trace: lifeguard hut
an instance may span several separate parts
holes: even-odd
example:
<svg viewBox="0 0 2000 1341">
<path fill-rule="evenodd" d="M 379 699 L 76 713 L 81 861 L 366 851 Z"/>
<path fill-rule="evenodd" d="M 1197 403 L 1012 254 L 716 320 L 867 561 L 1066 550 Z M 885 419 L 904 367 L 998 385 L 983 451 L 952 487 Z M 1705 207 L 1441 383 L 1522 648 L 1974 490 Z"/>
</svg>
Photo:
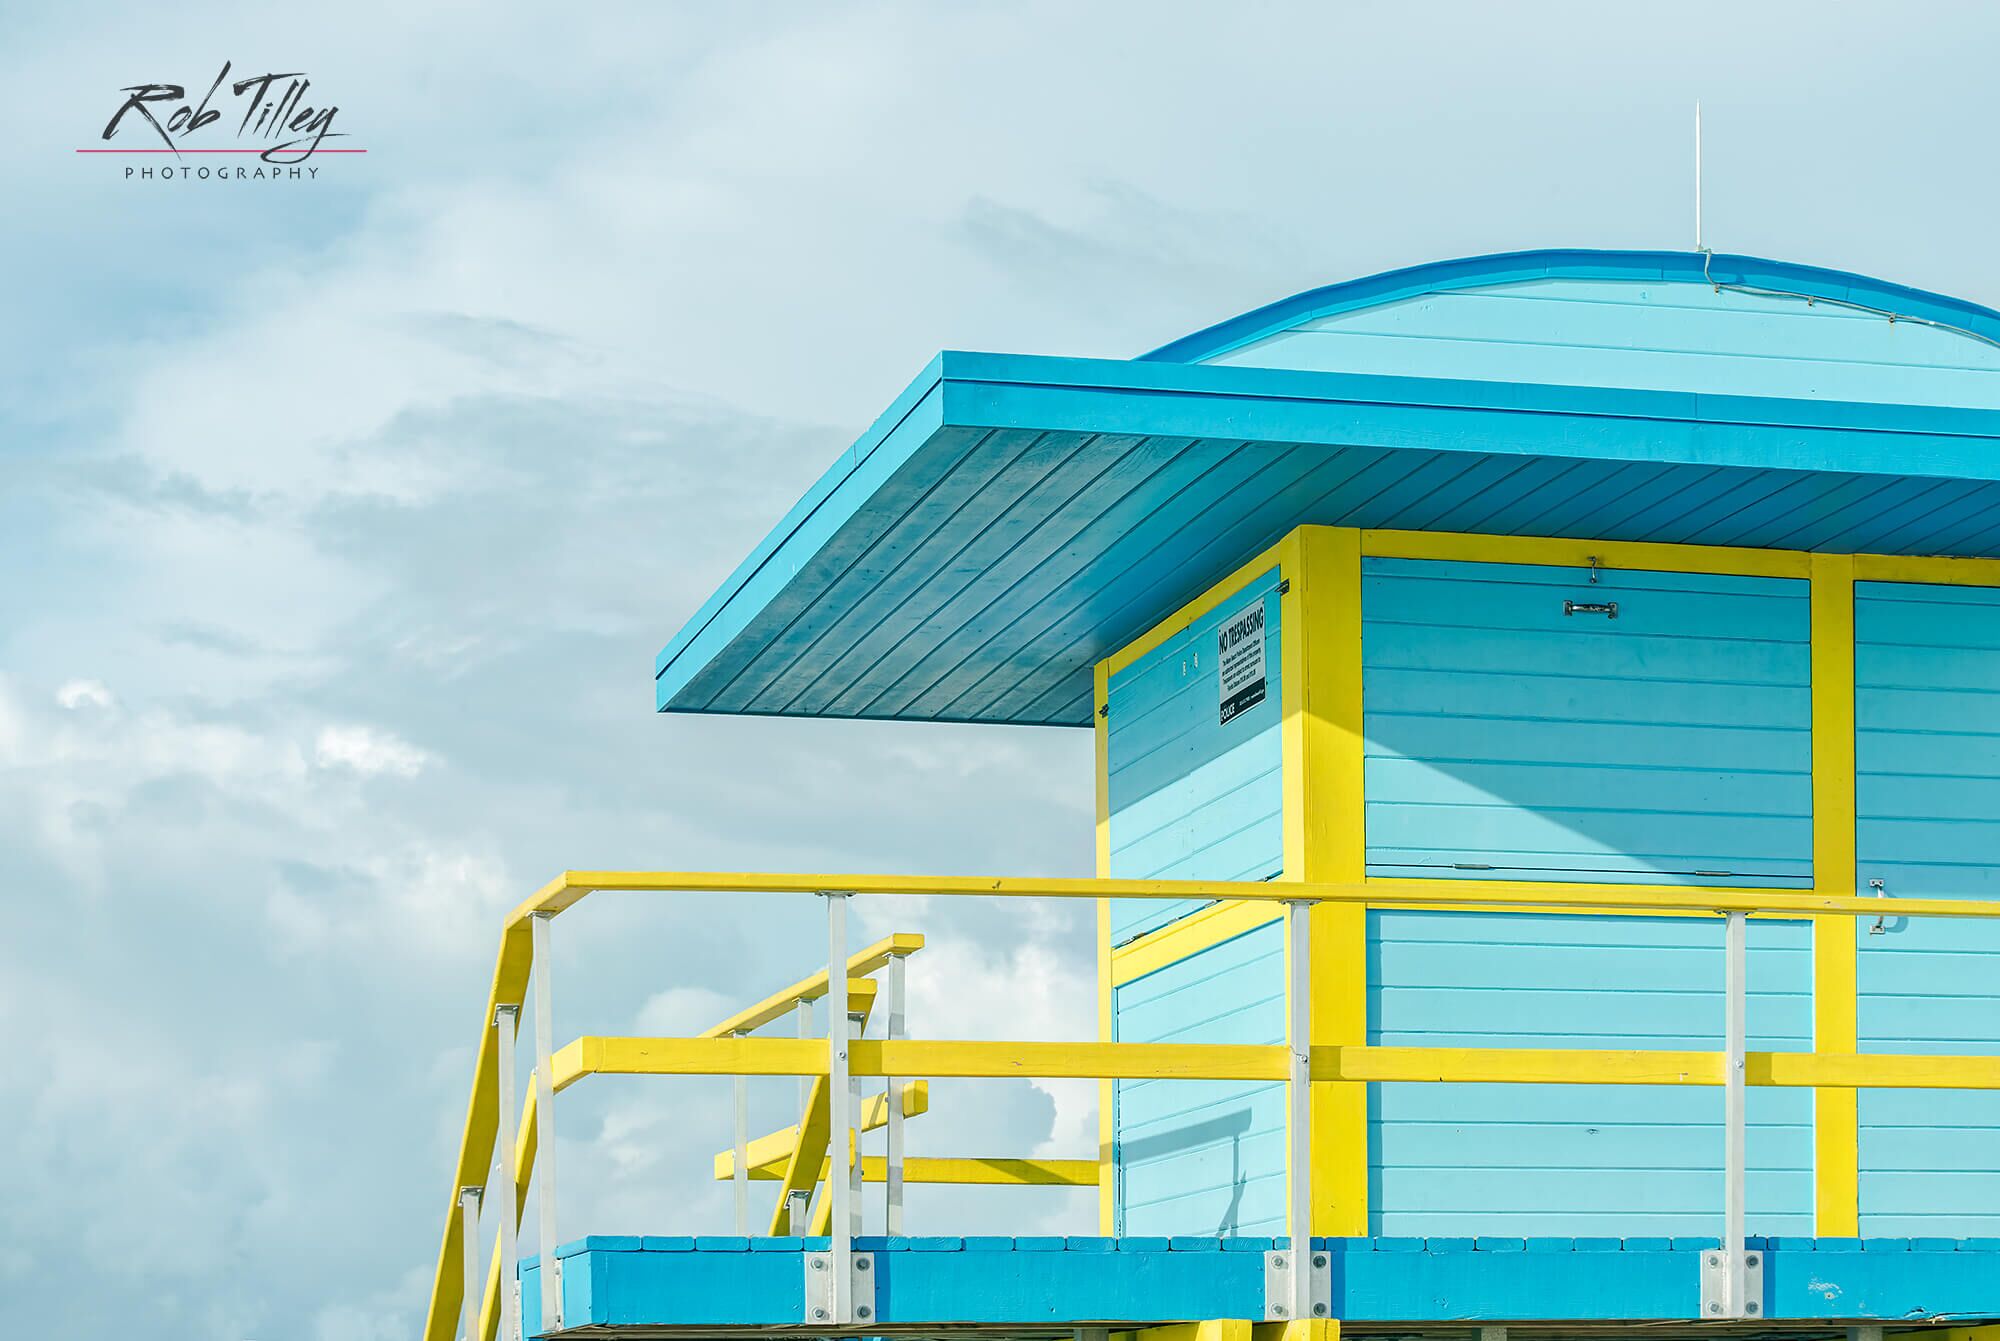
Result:
<svg viewBox="0 0 2000 1341">
<path fill-rule="evenodd" d="M 1075 879 L 569 871 L 531 898 L 505 927 L 426 1337 L 539 1335 L 1247 1337 L 1745 1333 L 1876 1338 L 1930 1327 L 2000 1338 L 2000 601 L 2000 313 L 1858 275 L 1731 255 L 1553 250 L 1444 262 L 1315 290 L 1237 317 L 1131 361 L 946 352 L 897 397 L 668 644 L 655 667 L 660 711 L 1071 726 L 1096 732 L 1098 872 Z M 545 947 L 555 916 L 606 890 L 824 894 L 829 950 L 819 971 L 692 1039 L 557 1038 Z M 849 947 L 847 902 L 913 892 L 968 898 L 1087 897 L 1099 906 L 1099 1042 L 960 1042 L 906 1037 L 900 969 L 920 935 Z M 798 1125 L 754 1138 L 740 1116 L 716 1170 L 736 1183 L 739 1236 L 561 1222 L 549 1136 L 559 1089 L 599 1074 L 806 1078 Z M 940 1085 L 998 1076 L 1092 1076 L 1103 1082 L 1101 1146 L 1069 1160 L 905 1158 L 900 1128 Z M 1095 1184 L 1102 1215 L 1089 1237 L 986 1240 L 900 1220 L 911 1180 Z M 514 1228 L 533 1200 L 544 1251 L 520 1262 Z M 523 1010 L 533 1019 L 531 1080 L 517 1087 L 514 1057 Z"/>
</svg>

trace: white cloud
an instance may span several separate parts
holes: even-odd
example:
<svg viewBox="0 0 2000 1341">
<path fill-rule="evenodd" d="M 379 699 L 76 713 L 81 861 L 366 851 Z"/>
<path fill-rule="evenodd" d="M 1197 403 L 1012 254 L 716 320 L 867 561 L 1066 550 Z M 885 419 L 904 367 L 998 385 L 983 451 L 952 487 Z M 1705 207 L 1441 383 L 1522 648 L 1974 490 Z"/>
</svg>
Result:
<svg viewBox="0 0 2000 1341">
<path fill-rule="evenodd" d="M 313 755 L 317 766 L 324 769 L 346 769 L 364 776 L 387 774 L 408 778 L 415 777 L 434 761 L 430 754 L 387 731 L 362 725 L 344 725 L 322 727 L 316 738 Z"/>
<path fill-rule="evenodd" d="M 931 938 L 923 951 L 909 960 L 910 1026 L 913 1037 L 1034 1041 L 1093 1039 L 1096 1031 L 1095 983 L 1083 956 L 1042 939 L 1024 939 L 1016 944 L 979 942 L 948 934 Z M 1088 1157 L 1096 1153 L 1097 1082 L 1089 1080 L 1039 1079 L 1028 1082 L 1054 1104 L 1051 1130 L 1027 1154 L 1052 1157 Z M 1022 935 L 1033 935 L 1033 921 L 1022 919 Z"/>
<path fill-rule="evenodd" d="M 695 1035 L 734 1013 L 739 1007 L 721 993 L 704 987 L 678 986 L 653 994 L 641 1008 L 635 1021 L 641 1035 L 659 1037 L 686 1037 Z"/>
<path fill-rule="evenodd" d="M 92 708 L 103 709 L 112 707 L 115 701 L 111 692 L 102 682 L 91 679 L 79 679 L 66 682 L 57 689 L 55 697 L 58 704 L 65 709 L 74 711 L 80 708 Z"/>
</svg>

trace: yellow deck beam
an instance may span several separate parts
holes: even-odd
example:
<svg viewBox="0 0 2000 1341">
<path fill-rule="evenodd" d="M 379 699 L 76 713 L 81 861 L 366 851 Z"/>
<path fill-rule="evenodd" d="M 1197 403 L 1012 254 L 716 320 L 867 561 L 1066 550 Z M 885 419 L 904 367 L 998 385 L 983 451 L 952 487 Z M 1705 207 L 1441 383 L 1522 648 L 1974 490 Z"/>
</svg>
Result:
<svg viewBox="0 0 2000 1341">
<path fill-rule="evenodd" d="M 1246 1319 L 1222 1319 L 1166 1324 L 1126 1331 L 1109 1332 L 1109 1341 L 1253 1341 L 1253 1323 Z"/>
</svg>

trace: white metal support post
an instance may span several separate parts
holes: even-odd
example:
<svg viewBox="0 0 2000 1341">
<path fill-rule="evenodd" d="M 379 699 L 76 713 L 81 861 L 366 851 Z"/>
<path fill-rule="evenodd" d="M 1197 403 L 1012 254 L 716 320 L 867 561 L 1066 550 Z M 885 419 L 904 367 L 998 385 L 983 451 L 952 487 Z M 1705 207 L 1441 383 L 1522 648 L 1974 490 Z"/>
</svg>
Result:
<svg viewBox="0 0 2000 1341">
<path fill-rule="evenodd" d="M 531 916 L 531 936 L 535 1001 L 535 1034 L 538 1135 L 534 1179 L 537 1188 L 541 1315 L 541 1331 L 556 1331 L 563 1327 L 561 1265 L 556 1256 L 556 1140 L 553 1076 L 552 968 L 549 927 L 552 914 L 539 911 Z"/>
<path fill-rule="evenodd" d="M 1725 932 L 1725 1049 L 1724 1104 L 1725 1150 L 1725 1207 L 1723 1243 L 1726 1269 L 1725 1316 L 1732 1318 L 1748 1317 L 1745 1226 L 1746 1126 L 1745 1057 L 1747 1041 L 1747 918 L 1742 912 L 1727 913 Z"/>
<path fill-rule="evenodd" d="M 733 1188 L 735 1231 L 738 1235 L 749 1235 L 749 1196 L 747 1158 L 748 1150 L 748 1077 L 739 1073 L 733 1079 L 734 1132 L 733 1137 Z M 739 1030 L 733 1037 L 743 1036 Z"/>
<path fill-rule="evenodd" d="M 1287 962 L 1287 1041 L 1288 1045 L 1287 1126 L 1288 1231 L 1291 1239 L 1290 1318 L 1304 1321 L 1315 1316 L 1312 1300 L 1312 1229 L 1310 1039 L 1311 976 L 1310 951 L 1310 903 L 1295 901 L 1285 904 L 1285 951 Z"/>
<path fill-rule="evenodd" d="M 514 1164 L 517 1143 L 515 1073 L 514 1057 L 519 1009 L 518 1003 L 496 1007 L 494 1022 L 497 1055 L 498 1127 L 498 1179 L 503 1191 L 498 1208 L 499 1220 L 497 1229 L 500 1270 L 497 1304 L 499 1341 L 520 1341 L 521 1335 L 517 1296 L 518 1258 L 517 1223 L 519 1214 L 518 1193 Z"/>
<path fill-rule="evenodd" d="M 464 1341 L 479 1341 L 480 1272 L 479 1267 L 479 1212 L 482 1187 L 461 1187 L 460 1196 L 464 1276 L 465 1280 L 462 1303 L 463 1333 Z"/>
<path fill-rule="evenodd" d="M 850 1027 L 848 1012 L 846 907 L 849 895 L 830 891 L 825 894 L 828 918 L 828 1045 L 829 1153 L 831 1160 L 826 1184 L 830 1201 L 829 1229 L 831 1236 L 830 1266 L 833 1274 L 833 1323 L 844 1324 L 852 1321 L 853 1298 L 851 1220 L 852 1183 L 842 1162 L 850 1158 L 853 1122 L 849 1051 Z"/>
<path fill-rule="evenodd" d="M 885 1095 L 887 1104 L 886 1155 L 885 1233 L 893 1237 L 903 1233 L 904 1171 L 904 1117 L 900 1081 L 892 1076 L 886 1083 Z M 906 1003 L 905 962 L 902 956 L 892 956 L 888 963 L 889 986 L 889 1009 L 886 1034 L 891 1041 L 903 1038 L 906 1032 L 905 1009 Z"/>
</svg>

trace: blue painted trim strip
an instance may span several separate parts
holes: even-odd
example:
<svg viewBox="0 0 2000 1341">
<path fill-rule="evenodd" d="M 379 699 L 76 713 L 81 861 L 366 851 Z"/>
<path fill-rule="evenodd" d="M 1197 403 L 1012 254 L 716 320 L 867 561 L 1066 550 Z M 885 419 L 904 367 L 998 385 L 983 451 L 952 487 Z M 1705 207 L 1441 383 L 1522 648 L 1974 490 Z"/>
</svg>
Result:
<svg viewBox="0 0 2000 1341">
<path fill-rule="evenodd" d="M 1309 290 L 1217 323 L 1140 356 L 1145 361 L 1190 363 L 1214 357 L 1310 320 L 1438 292 L 1543 279 L 1580 279 L 1720 283 L 1770 289 L 1849 302 L 1954 326 L 2000 341 L 2000 312 L 1969 301 L 1840 270 L 1730 254 L 1709 256 L 1707 275 L 1699 253 L 1557 249 L 1494 254 L 1428 263 Z"/>
<path fill-rule="evenodd" d="M 877 1318 L 884 1323 L 1070 1324 L 1167 1322 L 1262 1316 L 1264 1251 L 1285 1239 L 1038 1239 L 860 1239 L 858 1247 L 875 1253 Z M 1368 1322 L 1587 1321 L 1697 1317 L 1700 1255 L 1715 1239 L 1314 1239 L 1314 1249 L 1330 1253 L 1336 1316 Z M 826 1241 L 601 1237 L 563 1246 L 566 1326 L 801 1326 L 804 1306 L 802 1249 Z M 1765 1318 L 1778 1320 L 1984 1321 L 2000 1317 L 2000 1242 L 1993 1239 L 1751 1239 L 1749 1247 L 1766 1253 Z M 540 1265 L 532 1258 L 522 1264 L 523 1317 L 540 1317 Z"/>
</svg>

